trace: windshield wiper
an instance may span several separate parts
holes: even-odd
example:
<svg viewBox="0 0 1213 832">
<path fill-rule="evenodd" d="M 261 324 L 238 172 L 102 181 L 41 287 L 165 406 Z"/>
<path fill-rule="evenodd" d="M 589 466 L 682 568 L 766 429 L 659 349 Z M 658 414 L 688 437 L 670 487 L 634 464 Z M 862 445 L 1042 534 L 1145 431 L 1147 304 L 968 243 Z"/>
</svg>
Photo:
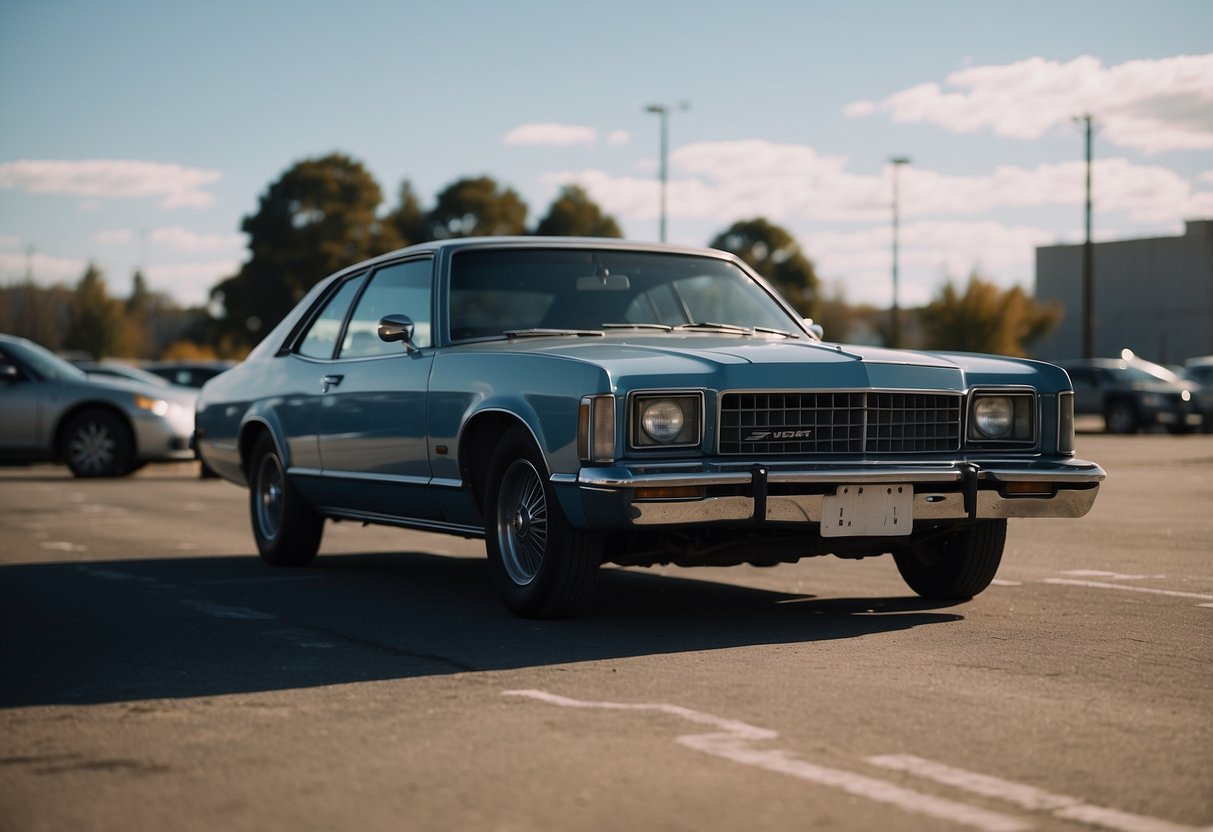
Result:
<svg viewBox="0 0 1213 832">
<path fill-rule="evenodd" d="M 504 330 L 503 335 L 510 339 L 528 337 L 557 337 L 566 336 L 579 337 L 604 336 L 605 332 L 598 330 L 589 330 L 546 328 L 529 328 L 529 329 Z"/>
<path fill-rule="evenodd" d="M 773 328 L 760 326 L 747 327 L 739 325 L 714 322 L 695 322 L 675 327 L 679 330 L 704 330 L 725 332 L 752 336 L 759 333 L 780 335 L 789 338 L 798 338 L 799 336 L 794 333 Z"/>
<path fill-rule="evenodd" d="M 602 326 L 606 329 L 652 329 L 669 332 L 674 330 L 674 326 L 657 323 L 604 323 Z"/>
</svg>

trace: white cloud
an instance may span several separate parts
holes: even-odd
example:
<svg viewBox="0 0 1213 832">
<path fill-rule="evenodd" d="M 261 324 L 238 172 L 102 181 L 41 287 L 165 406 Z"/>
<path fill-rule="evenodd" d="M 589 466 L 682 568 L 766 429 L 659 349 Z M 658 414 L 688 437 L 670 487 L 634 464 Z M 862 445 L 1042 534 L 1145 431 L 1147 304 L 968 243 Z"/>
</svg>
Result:
<svg viewBox="0 0 1213 832">
<path fill-rule="evenodd" d="M 629 131 L 620 129 L 613 131 L 606 136 L 606 143 L 610 145 L 623 145 L 631 142 L 631 135 Z"/>
<path fill-rule="evenodd" d="M 20 160 L 0 164 L 0 188 L 15 189 L 35 193 L 66 194 L 98 198 L 160 198 L 162 208 L 186 207 L 199 208 L 210 206 L 215 198 L 205 187 L 220 181 L 221 175 L 218 171 L 184 167 L 180 165 L 130 160 L 94 160 L 72 161 L 42 160 Z"/>
<path fill-rule="evenodd" d="M 592 145 L 597 141 L 597 132 L 593 127 L 574 125 L 567 125 L 555 123 L 523 124 L 504 135 L 503 140 L 506 144 L 517 145 L 568 146 L 583 144 Z"/>
<path fill-rule="evenodd" d="M 94 236 L 95 241 L 104 245 L 119 245 L 129 243 L 133 238 L 133 232 L 129 229 L 111 229 L 97 232 Z"/>
<path fill-rule="evenodd" d="M 869 101 L 855 101 L 843 110 L 848 117 L 863 117 L 878 111 L 889 113 L 894 122 L 909 123 L 930 122 L 952 131 L 963 133 L 986 129 L 1006 138 L 1034 139 L 1055 128 L 1070 127 L 1075 114 L 1093 113 L 1107 142 L 1147 153 L 1213 148 L 1213 54 L 1132 61 L 1106 68 L 1096 57 L 1083 56 L 1064 63 L 1037 57 L 1006 65 L 968 67 L 948 75 L 943 85 L 926 82 L 893 94 L 877 104 Z"/>
<path fill-rule="evenodd" d="M 87 266 L 86 260 L 49 256 L 35 251 L 31 256 L 21 253 L 0 252 L 0 286 L 24 281 L 27 271 L 38 285 L 66 284 L 74 285 L 83 275 Z"/>
<path fill-rule="evenodd" d="M 234 258 L 191 263 L 151 265 L 143 270 L 148 283 L 153 290 L 169 294 L 181 304 L 187 306 L 205 305 L 209 299 L 209 291 L 218 282 L 238 272 L 242 263 Z"/>
<path fill-rule="evenodd" d="M 165 227 L 156 229 L 149 234 L 149 241 L 158 245 L 178 251 L 193 252 L 224 252 L 242 249 L 246 244 L 245 234 L 202 234 L 180 227 Z"/>
</svg>

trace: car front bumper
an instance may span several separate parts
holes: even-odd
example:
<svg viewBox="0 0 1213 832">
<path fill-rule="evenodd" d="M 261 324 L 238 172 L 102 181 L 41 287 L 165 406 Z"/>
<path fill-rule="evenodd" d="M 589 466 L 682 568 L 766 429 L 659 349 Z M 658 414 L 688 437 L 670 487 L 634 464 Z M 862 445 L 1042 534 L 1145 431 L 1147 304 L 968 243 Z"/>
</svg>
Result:
<svg viewBox="0 0 1213 832">
<path fill-rule="evenodd" d="M 856 465 L 821 465 L 801 466 L 754 463 L 747 466 L 703 464 L 585 468 L 575 475 L 554 475 L 552 481 L 573 524 L 590 528 L 650 527 L 753 523 L 797 524 L 822 522 L 824 499 L 846 485 L 910 485 L 913 490 L 913 520 L 926 522 L 1021 517 L 1081 517 L 1090 511 L 1106 473 L 1098 464 L 1076 459 L 1054 458 L 1023 461 L 998 460 Z M 697 496 L 661 497 L 671 489 L 696 490 Z"/>
</svg>

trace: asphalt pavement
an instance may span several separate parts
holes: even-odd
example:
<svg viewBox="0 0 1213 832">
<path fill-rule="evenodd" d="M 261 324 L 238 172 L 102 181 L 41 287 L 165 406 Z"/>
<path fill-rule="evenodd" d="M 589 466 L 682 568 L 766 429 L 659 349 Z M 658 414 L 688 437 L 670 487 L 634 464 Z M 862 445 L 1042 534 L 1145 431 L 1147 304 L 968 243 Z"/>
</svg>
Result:
<svg viewBox="0 0 1213 832">
<path fill-rule="evenodd" d="M 226 482 L 199 479 L 194 465 L 151 466 L 123 481 L 80 481 L 51 465 L 0 471 L 0 830 L 852 830 L 1114 830 L 1148 832 L 1213 828 L 1213 436 L 1082 436 L 1078 451 L 1110 473 L 1092 514 L 1080 520 L 1013 520 L 996 585 L 966 604 L 927 603 L 908 592 L 889 557 L 857 561 L 817 558 L 771 568 L 605 569 L 596 610 L 571 621 L 535 622 L 511 617 L 490 590 L 482 542 L 346 523 L 328 525 L 321 555 L 311 567 L 282 570 L 260 564 L 248 529 L 246 492 Z"/>
</svg>

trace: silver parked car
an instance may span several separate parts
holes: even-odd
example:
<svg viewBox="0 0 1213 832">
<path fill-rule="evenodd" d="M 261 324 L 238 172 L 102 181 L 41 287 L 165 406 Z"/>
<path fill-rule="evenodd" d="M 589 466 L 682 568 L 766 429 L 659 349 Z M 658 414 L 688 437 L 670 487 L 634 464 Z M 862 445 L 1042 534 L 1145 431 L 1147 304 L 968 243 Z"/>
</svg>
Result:
<svg viewBox="0 0 1213 832">
<path fill-rule="evenodd" d="M 812 327 L 739 259 L 725 252 L 597 240 L 525 238 L 471 238 L 419 245 L 361 263 L 322 280 L 241 364 L 203 386 L 196 413 L 199 454 L 219 475 L 249 487 L 253 536 L 265 561 L 298 566 L 315 557 L 326 517 L 396 525 L 486 539 L 491 574 L 505 605 L 522 616 L 570 615 L 590 602 L 599 564 L 768 565 L 828 553 L 849 559 L 891 553 L 910 588 L 927 598 L 968 598 L 986 588 L 1000 563 L 1009 517 L 1080 517 L 1091 508 L 1105 471 L 1074 456 L 1073 393 L 1064 371 L 1044 363 L 995 356 L 926 354 L 823 343 Z"/>
<path fill-rule="evenodd" d="M 0 462 L 60 461 L 66 463 L 77 477 L 109 477 L 126 475 L 149 461 L 189 460 L 195 457 L 189 445 L 193 427 L 196 392 L 184 388 L 91 376 L 31 341 L 0 334 Z"/>
</svg>

